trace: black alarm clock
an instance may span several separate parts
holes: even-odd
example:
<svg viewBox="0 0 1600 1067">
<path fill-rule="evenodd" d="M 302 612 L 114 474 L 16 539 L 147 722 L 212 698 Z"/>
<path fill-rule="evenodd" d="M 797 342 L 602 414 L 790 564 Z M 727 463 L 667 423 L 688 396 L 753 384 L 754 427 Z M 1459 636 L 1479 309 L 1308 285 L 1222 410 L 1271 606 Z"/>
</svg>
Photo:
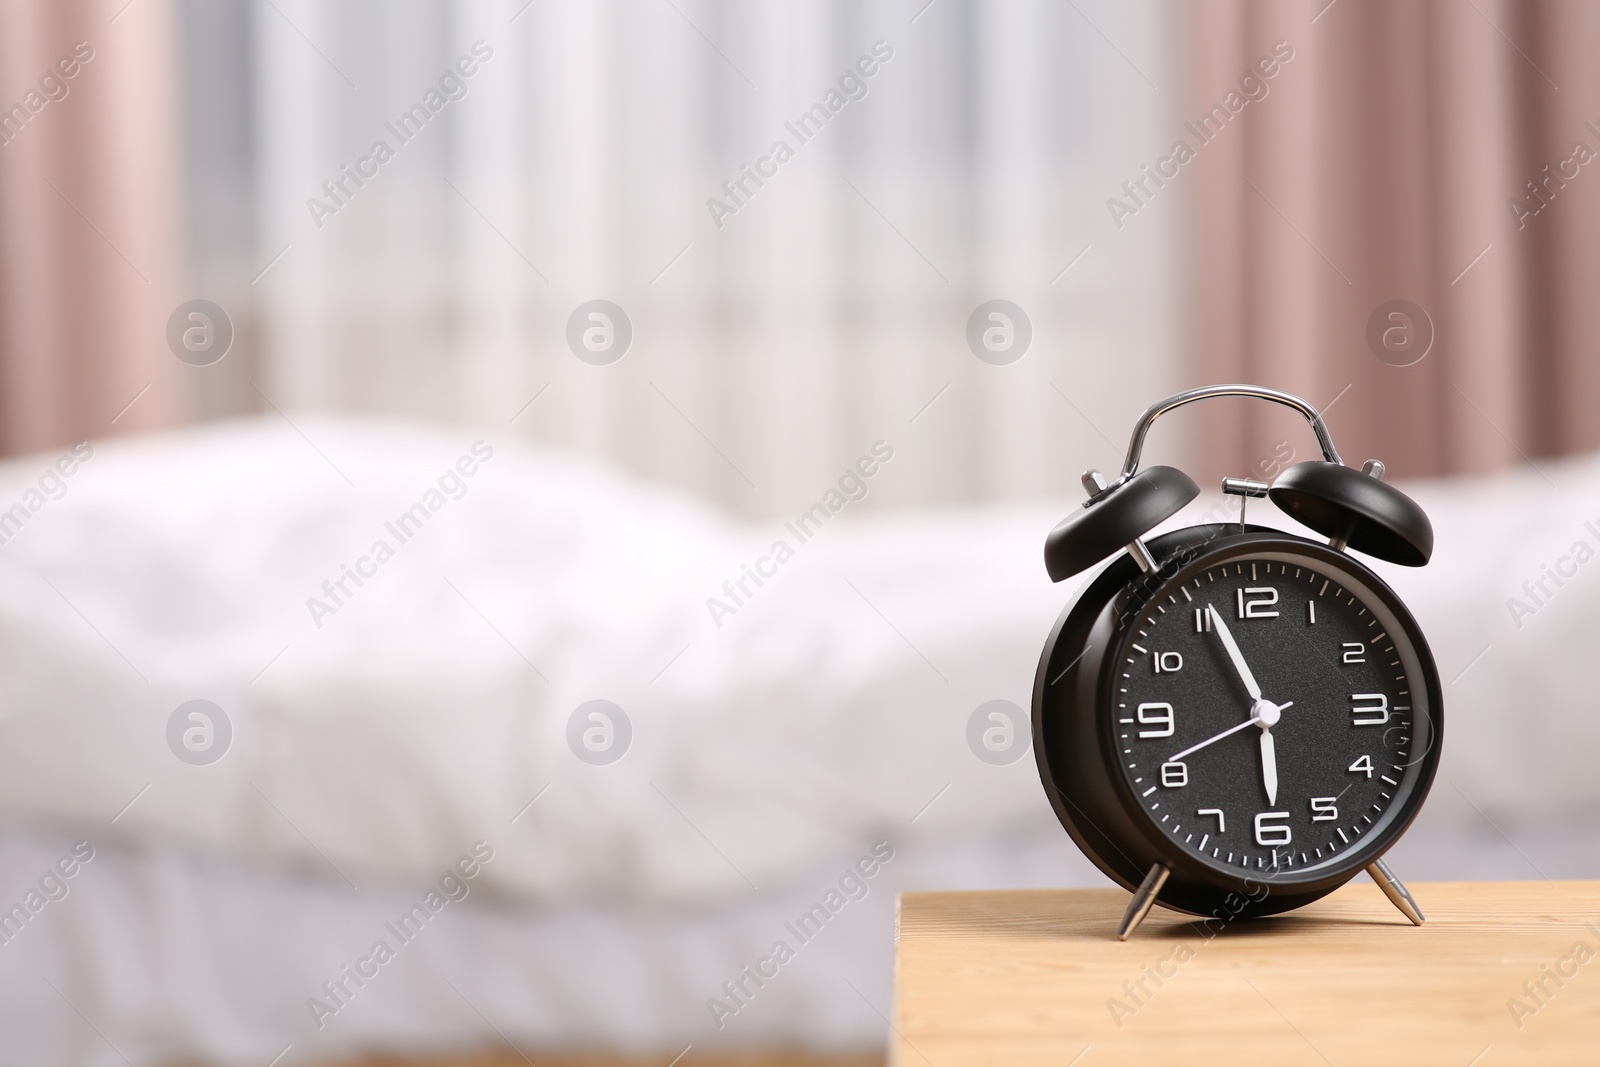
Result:
<svg viewBox="0 0 1600 1067">
<path fill-rule="evenodd" d="M 1421 925 L 1422 911 L 1380 858 L 1413 821 L 1432 784 L 1440 754 L 1443 697 L 1432 655 L 1414 618 L 1391 588 L 1351 552 L 1414 567 L 1427 563 L 1434 543 L 1431 523 L 1417 503 L 1382 480 L 1383 464 L 1369 460 L 1359 471 L 1343 464 L 1320 414 L 1306 401 L 1275 389 L 1222 384 L 1177 394 L 1146 409 L 1134 430 L 1121 475 L 1108 485 L 1097 470 L 1083 475 L 1089 499 L 1047 537 L 1044 563 L 1057 582 L 1112 557 L 1062 614 L 1044 648 L 1034 686 L 1032 722 L 1038 768 L 1052 807 L 1074 841 L 1103 872 L 1134 894 L 1117 935 L 1126 940 L 1154 905 L 1225 920 L 1283 912 L 1315 901 L 1366 869 L 1404 916 Z M 1172 466 L 1137 468 L 1148 428 L 1166 411 L 1211 397 L 1247 397 L 1283 404 L 1303 414 L 1317 436 L 1324 459 L 1293 464 L 1272 483 L 1224 478 L 1223 491 L 1240 497 L 1239 521 L 1188 527 L 1146 540 L 1145 535 L 1200 494 L 1195 481 Z M 1244 523 L 1245 501 L 1263 495 L 1327 542 Z"/>
</svg>

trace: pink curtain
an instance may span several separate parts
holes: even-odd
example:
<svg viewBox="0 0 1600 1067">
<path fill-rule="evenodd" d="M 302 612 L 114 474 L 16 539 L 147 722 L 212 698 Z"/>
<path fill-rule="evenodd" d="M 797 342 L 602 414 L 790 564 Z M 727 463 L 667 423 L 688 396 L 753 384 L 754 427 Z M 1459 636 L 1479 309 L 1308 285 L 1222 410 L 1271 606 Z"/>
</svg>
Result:
<svg viewBox="0 0 1600 1067">
<path fill-rule="evenodd" d="M 1600 360 L 1592 350 L 1600 328 L 1600 68 L 1590 53 L 1600 37 L 1600 5 L 1496 0 L 1214 2 L 1181 5 L 1177 48 L 1185 65 L 1179 126 L 1224 104 L 1220 130 L 1203 146 L 1184 126 L 1177 134 L 1195 143 L 1195 158 L 1183 168 L 1187 200 L 1185 355 L 1191 382 L 1245 380 L 1290 389 L 1332 409 L 1327 417 L 1348 462 L 1378 456 L 1399 476 L 1484 470 L 1600 446 Z M 1281 414 L 1244 405 L 1195 414 L 1208 473 L 1247 473 L 1283 438 L 1307 458 L 1311 439 Z M 1269 80 L 1254 66 L 1278 41 L 1294 53 Z M 1233 98 L 1226 97 L 1251 72 L 1267 88 Z M 1434 340 L 1424 356 L 1419 345 L 1430 321 Z"/>
<path fill-rule="evenodd" d="M 0 260 L 0 452 L 57 447 L 80 439 L 167 424 L 181 408 L 182 366 L 165 346 L 166 319 L 179 301 L 176 192 L 180 172 L 173 103 L 172 10 L 164 0 L 94 3 L 11 0 L 0 5 Z"/>
</svg>

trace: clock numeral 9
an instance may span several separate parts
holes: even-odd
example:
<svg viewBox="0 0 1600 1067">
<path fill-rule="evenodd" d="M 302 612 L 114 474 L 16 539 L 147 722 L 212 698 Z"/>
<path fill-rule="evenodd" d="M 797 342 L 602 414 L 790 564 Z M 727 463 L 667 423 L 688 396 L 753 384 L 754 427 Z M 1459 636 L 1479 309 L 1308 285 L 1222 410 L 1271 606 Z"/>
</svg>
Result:
<svg viewBox="0 0 1600 1067">
<path fill-rule="evenodd" d="M 1289 812 L 1262 812 L 1257 815 L 1254 822 L 1255 838 L 1258 845 L 1269 847 L 1288 845 L 1292 840 L 1292 831 L 1286 822 L 1291 816 Z"/>
<path fill-rule="evenodd" d="M 1154 728 L 1139 731 L 1139 737 L 1143 739 L 1173 736 L 1175 731 L 1173 706 L 1168 703 L 1143 703 L 1138 705 L 1136 714 L 1139 723 Z"/>
<path fill-rule="evenodd" d="M 1350 699 L 1353 703 L 1352 710 L 1352 726 L 1372 726 L 1385 724 L 1389 721 L 1390 713 L 1388 698 L 1385 694 L 1373 693 L 1371 694 L 1352 694 Z"/>
<path fill-rule="evenodd" d="M 1239 619 L 1254 618 L 1276 618 L 1280 613 L 1271 607 L 1278 603 L 1279 595 L 1275 587 L 1247 587 L 1237 591 L 1237 609 Z"/>
<path fill-rule="evenodd" d="M 1177 652 L 1157 652 L 1152 654 L 1151 660 L 1155 674 L 1174 673 L 1180 671 L 1183 665 L 1183 659 L 1181 654 Z"/>
<path fill-rule="evenodd" d="M 1161 782 L 1164 787 L 1173 788 L 1185 787 L 1188 783 L 1187 766 L 1183 761 L 1162 763 L 1160 770 Z"/>
<path fill-rule="evenodd" d="M 1324 821 L 1332 821 L 1338 819 L 1338 813 L 1336 804 L 1338 797 L 1320 797 L 1309 799 L 1313 822 Z"/>
</svg>

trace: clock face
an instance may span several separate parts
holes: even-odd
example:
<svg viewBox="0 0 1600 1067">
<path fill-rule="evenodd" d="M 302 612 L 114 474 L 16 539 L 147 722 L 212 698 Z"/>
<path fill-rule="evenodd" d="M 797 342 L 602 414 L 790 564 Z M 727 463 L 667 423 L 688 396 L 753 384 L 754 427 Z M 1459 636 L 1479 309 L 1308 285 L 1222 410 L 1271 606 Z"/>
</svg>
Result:
<svg viewBox="0 0 1600 1067">
<path fill-rule="evenodd" d="M 1232 875 L 1295 880 L 1366 865 L 1381 830 L 1420 803 L 1430 736 L 1426 684 L 1413 635 L 1357 573 L 1293 551 L 1259 551 L 1178 574 L 1139 609 L 1116 649 L 1109 713 L 1114 749 L 1133 800 L 1171 847 Z"/>
</svg>

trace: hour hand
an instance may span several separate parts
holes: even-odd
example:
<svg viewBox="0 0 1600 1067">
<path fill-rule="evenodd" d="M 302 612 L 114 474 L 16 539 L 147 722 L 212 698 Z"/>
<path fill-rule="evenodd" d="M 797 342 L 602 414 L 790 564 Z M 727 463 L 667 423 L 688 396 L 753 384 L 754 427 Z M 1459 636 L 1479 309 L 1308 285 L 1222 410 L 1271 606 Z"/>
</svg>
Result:
<svg viewBox="0 0 1600 1067">
<path fill-rule="evenodd" d="M 1275 741 L 1270 729 L 1263 726 L 1260 737 L 1260 749 L 1262 765 L 1263 781 L 1269 804 L 1275 806 L 1278 778 L 1275 757 Z"/>
<path fill-rule="evenodd" d="M 1231 662 L 1244 685 L 1252 703 L 1262 700 L 1262 692 L 1221 614 L 1213 605 L 1208 604 L 1207 608 L 1214 628 L 1218 635 Z"/>
</svg>

